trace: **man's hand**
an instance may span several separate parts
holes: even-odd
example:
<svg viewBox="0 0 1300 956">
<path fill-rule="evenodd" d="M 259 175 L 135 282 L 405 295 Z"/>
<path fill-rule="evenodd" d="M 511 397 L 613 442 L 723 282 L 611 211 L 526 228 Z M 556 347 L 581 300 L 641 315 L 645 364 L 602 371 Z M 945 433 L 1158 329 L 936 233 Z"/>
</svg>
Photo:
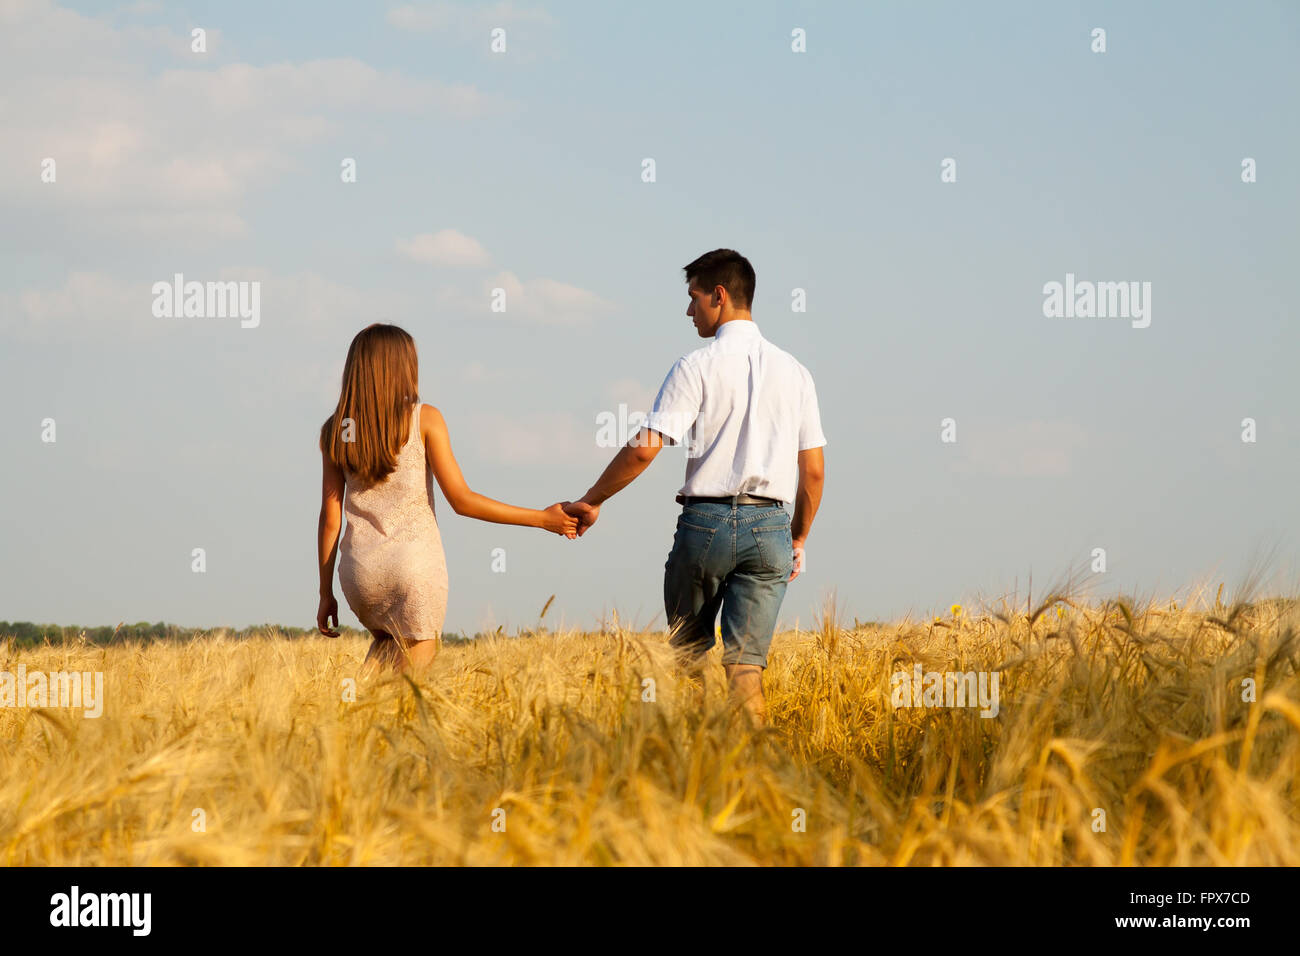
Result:
<svg viewBox="0 0 1300 956">
<path fill-rule="evenodd" d="M 805 553 L 803 540 L 794 540 L 793 544 L 794 564 L 792 572 L 788 581 L 791 582 L 797 578 L 804 569 L 804 565 Z"/>
<path fill-rule="evenodd" d="M 594 524 L 598 517 L 600 508 L 582 501 L 562 503 L 566 513 L 578 520 L 577 534 L 581 536 Z"/>
<path fill-rule="evenodd" d="M 804 546 L 820 504 L 824 481 L 824 455 L 821 447 L 799 451 L 798 456 L 799 479 L 796 494 L 794 513 L 791 520 L 792 543 L 795 554 L 795 566 L 789 580 L 793 581 L 805 569 L 804 556 Z"/>
</svg>

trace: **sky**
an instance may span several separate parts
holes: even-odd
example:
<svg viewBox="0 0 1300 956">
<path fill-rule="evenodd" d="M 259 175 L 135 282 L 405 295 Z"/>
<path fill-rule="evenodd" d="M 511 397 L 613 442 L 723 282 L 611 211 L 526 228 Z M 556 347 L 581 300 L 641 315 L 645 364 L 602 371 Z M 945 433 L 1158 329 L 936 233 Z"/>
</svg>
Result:
<svg viewBox="0 0 1300 956">
<path fill-rule="evenodd" d="M 159 620 L 192 627 L 315 624 L 321 423 L 335 406 L 347 343 L 367 323 L 395 322 L 417 340 L 422 400 L 439 408 L 471 488 L 531 508 L 583 495 L 616 450 L 599 442 L 601 416 L 646 410 L 673 361 L 697 346 L 681 267 L 714 247 L 740 250 L 756 268 L 755 323 L 813 373 L 827 442 L 825 497 L 807 544 L 807 571 L 788 588 L 781 625 L 809 627 L 833 604 L 841 619 L 885 620 L 1041 590 L 1069 573 L 1091 594 L 1188 595 L 1224 580 L 1229 595 L 1267 555 L 1271 592 L 1294 594 L 1300 578 L 1300 388 L 1296 377 L 1300 122 L 1300 7 L 1293 3 L 416 3 L 88 3 L 0 0 L 0 619 L 90 625 Z M 663 626 L 662 581 L 685 463 L 677 447 L 603 507 L 598 524 L 580 540 L 460 518 L 437 496 L 450 582 L 446 632 L 533 628 L 550 595 L 549 627 Z M 258 283 L 258 318 L 157 314 L 154 283 L 186 281 Z M 1136 283 L 1128 314 L 1047 315 L 1051 283 Z M 492 289 L 505 289 L 506 312 L 491 311 Z M 337 587 L 343 624 L 357 624 Z"/>
</svg>

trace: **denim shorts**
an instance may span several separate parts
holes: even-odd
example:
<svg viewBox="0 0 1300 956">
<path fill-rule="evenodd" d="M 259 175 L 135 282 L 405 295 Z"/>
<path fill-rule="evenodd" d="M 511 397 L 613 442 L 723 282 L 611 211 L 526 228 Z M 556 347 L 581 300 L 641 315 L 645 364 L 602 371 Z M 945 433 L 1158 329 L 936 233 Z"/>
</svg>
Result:
<svg viewBox="0 0 1300 956">
<path fill-rule="evenodd" d="M 684 506 L 678 519 L 672 549 L 665 564 L 664 593 L 666 616 L 673 633 L 669 643 L 694 657 L 704 654 L 716 644 L 714 624 L 721 610 L 722 663 L 767 666 L 767 656 L 794 562 L 790 517 L 785 508 L 756 505 L 734 505 L 729 502 L 701 502 Z"/>
</svg>

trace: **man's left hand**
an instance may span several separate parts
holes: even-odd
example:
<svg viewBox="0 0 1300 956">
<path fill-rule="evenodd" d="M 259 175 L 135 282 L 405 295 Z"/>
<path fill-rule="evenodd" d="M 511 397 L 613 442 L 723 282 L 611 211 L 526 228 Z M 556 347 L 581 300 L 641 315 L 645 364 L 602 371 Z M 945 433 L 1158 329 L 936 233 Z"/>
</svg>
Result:
<svg viewBox="0 0 1300 956">
<path fill-rule="evenodd" d="M 800 540 L 793 541 L 793 549 L 794 563 L 792 572 L 788 581 L 792 582 L 803 572 L 805 564 L 805 557 L 804 542 Z"/>
</svg>

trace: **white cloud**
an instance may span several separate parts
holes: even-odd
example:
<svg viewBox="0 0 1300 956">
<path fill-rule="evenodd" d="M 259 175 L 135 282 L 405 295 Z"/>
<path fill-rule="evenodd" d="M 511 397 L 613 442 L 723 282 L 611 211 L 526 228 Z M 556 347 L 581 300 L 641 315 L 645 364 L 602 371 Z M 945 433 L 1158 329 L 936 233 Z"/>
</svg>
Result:
<svg viewBox="0 0 1300 956">
<path fill-rule="evenodd" d="M 461 35 L 472 32 L 485 32 L 493 27 L 528 22 L 550 23 L 553 19 L 546 11 L 535 7 L 522 7 L 510 2 L 499 2 L 491 4 L 458 4 L 438 0 L 438 2 L 406 4 L 390 8 L 386 15 L 387 23 L 398 29 L 413 32 L 455 31 Z"/>
<path fill-rule="evenodd" d="M 271 339 L 287 338 L 300 353 L 300 365 L 307 361 L 301 354 L 310 353 L 330 363 L 336 355 L 339 373 L 350 338 L 371 322 L 392 320 L 394 316 L 414 312 L 413 304 L 398 292 L 353 288 L 312 272 L 277 276 L 259 267 L 225 267 L 213 273 L 182 272 L 186 281 L 247 281 L 260 283 L 260 324 L 255 328 L 242 329 L 238 318 L 160 318 L 153 316 L 153 282 L 172 282 L 173 272 L 133 280 L 97 272 L 71 272 L 58 286 L 35 287 L 13 292 L 0 292 L 0 337 L 53 344 L 98 343 L 113 339 L 154 338 L 201 326 L 224 326 L 230 334 L 268 345 Z"/>
<path fill-rule="evenodd" d="M 1084 429 L 1076 423 L 1065 421 L 1032 420 L 1023 422 L 997 423 L 969 423 L 958 435 L 958 446 L 964 453 L 954 465 L 954 470 L 960 473 L 1026 477 L 1066 475 L 1070 472 L 1076 455 L 1086 447 L 1088 436 Z"/>
<path fill-rule="evenodd" d="M 507 270 L 484 280 L 476 292 L 455 284 L 442 284 L 435 294 L 440 309 L 479 318 L 500 319 L 555 325 L 579 325 L 610 311 L 614 305 L 592 291 L 567 283 L 545 277 L 526 280 Z M 395 247 L 399 254 L 414 261 L 443 266 L 490 266 L 491 258 L 479 241 L 452 229 L 444 229 L 434 234 L 421 234 L 409 239 L 397 239 Z M 496 312 L 491 309 L 498 289 L 504 292 L 505 312 Z"/>
<path fill-rule="evenodd" d="M 476 240 L 453 229 L 443 229 L 436 233 L 418 235 L 409 240 L 399 239 L 396 244 L 397 251 L 407 258 L 419 262 L 442 266 L 484 266 L 489 264 L 490 258 L 481 244 Z"/>
<path fill-rule="evenodd" d="M 57 72 L 139 74 L 144 71 L 136 65 L 141 54 L 165 52 L 179 59 L 193 59 L 189 29 L 174 31 L 164 26 L 116 25 L 103 18 L 86 16 L 47 0 L 0 0 L 0 49 L 4 50 L 4 65 L 18 75 L 27 76 Z M 212 56 L 219 47 L 223 34 L 221 30 L 205 23 L 208 56 Z M 128 8 L 115 13 L 133 13 Z"/>
<path fill-rule="evenodd" d="M 592 458 L 597 448 L 595 426 L 585 427 L 570 414 L 523 412 L 512 415 L 485 412 L 477 414 L 468 422 L 467 435 L 456 431 L 451 434 L 453 446 L 468 439 L 477 453 L 484 458 L 495 463 L 514 465 L 569 465 L 575 460 L 583 461 Z"/>
<path fill-rule="evenodd" d="M 228 64 L 209 71 L 173 70 L 160 74 L 159 85 L 216 120 L 273 107 L 264 121 L 278 124 L 295 111 L 318 109 L 344 109 L 421 112 L 431 109 L 459 115 L 476 115 L 489 111 L 501 102 L 495 94 L 484 93 L 467 84 L 444 84 L 404 76 L 392 71 L 384 72 L 353 58 L 339 58 L 259 67 L 241 63 Z"/>
<path fill-rule="evenodd" d="M 240 207 L 251 191 L 265 188 L 301 166 L 305 149 L 348 130 L 350 144 L 366 134 L 365 123 L 375 111 L 463 117 L 500 110 L 506 101 L 465 84 L 445 84 L 379 70 L 351 57 L 255 66 L 189 54 L 189 35 L 162 27 L 119 26 L 34 0 L 0 0 L 0 60 L 8 77 L 22 79 L 5 104 L 4 149 L 0 151 L 0 200 L 48 218 L 62 215 L 81 230 L 143 232 L 181 239 L 238 237 L 248 232 Z M 161 51 L 171 52 L 185 68 L 152 71 L 145 67 Z M 57 182 L 41 183 L 41 163 L 47 156 L 57 163 Z"/>
<path fill-rule="evenodd" d="M 653 403 L 658 388 L 646 386 L 634 379 L 624 378 L 610 383 L 606 389 L 606 394 L 615 404 L 624 403 L 630 411 L 636 411 L 648 413 Z"/>
<path fill-rule="evenodd" d="M 490 315 L 546 324 L 569 325 L 581 324 L 612 308 L 611 304 L 593 292 L 569 284 L 546 278 L 521 281 L 513 272 L 505 271 L 486 281 L 478 311 Z M 494 313 L 490 311 L 491 291 L 498 288 L 505 291 L 505 313 Z"/>
<path fill-rule="evenodd" d="M 512 380 L 516 374 L 503 368 L 490 367 L 474 359 L 461 368 L 460 377 L 463 381 L 474 383 L 491 383 Z"/>
<path fill-rule="evenodd" d="M 20 340 L 44 342 L 72 342 L 89 338 L 98 340 L 105 336 L 135 337 L 161 332 L 160 321 L 151 316 L 152 295 L 149 282 L 133 282 L 98 272 L 71 272 L 61 285 L 50 288 L 31 288 L 16 292 L 0 292 L 0 326 L 8 337 Z"/>
</svg>

